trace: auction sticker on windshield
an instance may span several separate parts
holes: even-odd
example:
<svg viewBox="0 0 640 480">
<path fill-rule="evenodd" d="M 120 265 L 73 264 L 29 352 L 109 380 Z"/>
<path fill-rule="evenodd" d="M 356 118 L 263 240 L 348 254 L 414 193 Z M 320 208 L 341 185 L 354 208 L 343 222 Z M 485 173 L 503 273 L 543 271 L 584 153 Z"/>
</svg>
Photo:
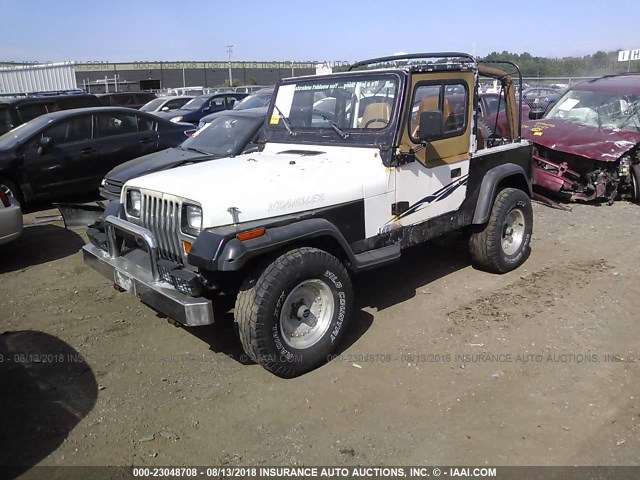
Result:
<svg viewBox="0 0 640 480">
<path fill-rule="evenodd" d="M 277 125 L 281 115 L 285 117 L 289 116 L 292 104 L 296 86 L 296 84 L 291 84 L 289 85 L 282 85 L 278 90 L 278 94 L 275 102 L 275 106 L 269 123 L 273 125 Z"/>
</svg>

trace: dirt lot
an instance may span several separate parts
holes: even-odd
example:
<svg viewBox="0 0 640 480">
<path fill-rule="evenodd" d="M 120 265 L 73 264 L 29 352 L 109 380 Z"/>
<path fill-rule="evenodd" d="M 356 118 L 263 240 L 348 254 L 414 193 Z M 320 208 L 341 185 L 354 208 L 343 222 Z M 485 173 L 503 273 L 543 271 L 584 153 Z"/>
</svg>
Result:
<svg viewBox="0 0 640 480">
<path fill-rule="evenodd" d="M 20 241 L 0 248 L 0 333 L 0 340 L 2 396 L 0 412 L 0 463 L 59 465 L 396 465 L 400 464 L 505 465 L 640 465 L 640 242 L 640 207 L 622 201 L 612 206 L 574 206 L 571 213 L 536 205 L 532 256 L 522 269 L 499 277 L 470 268 L 465 246 L 454 237 L 409 250 L 400 263 L 356 278 L 355 286 L 360 307 L 340 356 L 329 364 L 298 379 L 282 380 L 244 359 L 227 312 L 219 325 L 190 330 L 174 327 L 128 294 L 116 292 L 108 281 L 84 265 L 79 252 L 84 237 L 55 225 L 29 225 Z"/>
</svg>

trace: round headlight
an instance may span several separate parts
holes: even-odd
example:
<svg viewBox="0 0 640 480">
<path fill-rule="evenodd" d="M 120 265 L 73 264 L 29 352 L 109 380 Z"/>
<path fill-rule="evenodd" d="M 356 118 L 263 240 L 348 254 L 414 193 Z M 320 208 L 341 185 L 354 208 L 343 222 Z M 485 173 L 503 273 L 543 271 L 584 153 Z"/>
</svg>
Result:
<svg viewBox="0 0 640 480">
<path fill-rule="evenodd" d="M 174 123 L 180 122 L 183 118 L 183 116 L 177 116 L 170 119 L 170 121 Z"/>
<path fill-rule="evenodd" d="M 202 228 L 202 211 L 201 207 L 193 205 L 186 205 L 185 212 L 186 224 L 190 230 L 199 233 Z"/>
<path fill-rule="evenodd" d="M 136 217 L 140 217 L 141 205 L 141 195 L 140 191 L 134 190 L 129 190 L 127 196 L 127 213 L 131 216 Z"/>
</svg>

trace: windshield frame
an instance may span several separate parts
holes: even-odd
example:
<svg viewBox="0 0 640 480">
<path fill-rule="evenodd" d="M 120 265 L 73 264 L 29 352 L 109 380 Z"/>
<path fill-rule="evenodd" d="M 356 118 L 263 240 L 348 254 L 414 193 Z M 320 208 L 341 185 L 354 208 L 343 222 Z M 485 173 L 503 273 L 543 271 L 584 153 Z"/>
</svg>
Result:
<svg viewBox="0 0 640 480">
<path fill-rule="evenodd" d="M 281 143 L 343 145 L 378 147 L 383 145 L 390 146 L 394 143 L 398 129 L 398 125 L 401 120 L 403 103 L 408 77 L 408 73 L 402 70 L 378 69 L 374 70 L 364 70 L 325 75 L 297 77 L 283 80 L 277 85 L 267 112 L 267 119 L 265 123 L 265 131 L 267 142 Z M 392 104 L 392 110 L 389 124 L 385 128 L 375 129 L 345 129 L 346 138 L 341 138 L 330 125 L 308 128 L 293 126 L 294 135 L 290 135 L 280 121 L 277 125 L 273 125 L 269 122 L 273 115 L 279 116 L 274 106 L 281 87 L 306 83 L 362 81 L 373 77 L 378 80 L 387 76 L 398 84 Z"/>
</svg>

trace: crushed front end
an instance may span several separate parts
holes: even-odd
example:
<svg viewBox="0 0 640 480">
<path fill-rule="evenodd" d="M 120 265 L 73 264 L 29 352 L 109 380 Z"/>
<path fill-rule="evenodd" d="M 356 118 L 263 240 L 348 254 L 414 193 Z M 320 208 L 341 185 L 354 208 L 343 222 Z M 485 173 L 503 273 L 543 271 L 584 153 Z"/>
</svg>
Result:
<svg viewBox="0 0 640 480">
<path fill-rule="evenodd" d="M 634 199 L 634 179 L 631 166 L 640 164 L 640 148 L 636 147 L 625 153 L 615 161 L 600 161 L 552 149 L 536 143 L 533 151 L 534 173 L 534 185 L 543 192 L 551 192 L 567 201 L 590 201 L 603 199 L 611 203 L 617 198 Z"/>
</svg>

